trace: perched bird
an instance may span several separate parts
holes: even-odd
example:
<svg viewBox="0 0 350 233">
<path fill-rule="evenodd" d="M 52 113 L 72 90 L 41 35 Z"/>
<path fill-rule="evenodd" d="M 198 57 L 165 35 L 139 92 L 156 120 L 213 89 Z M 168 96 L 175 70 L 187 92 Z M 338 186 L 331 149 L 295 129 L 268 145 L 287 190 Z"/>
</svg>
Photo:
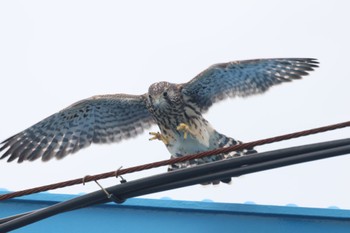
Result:
<svg viewBox="0 0 350 233">
<path fill-rule="evenodd" d="M 202 116 L 213 104 L 227 97 L 243 97 L 263 93 L 274 85 L 300 78 L 319 65 L 317 60 L 309 58 L 283 58 L 281 59 L 262 59 L 238 61 L 216 64 L 203 71 L 190 81 L 182 84 L 175 84 L 167 82 L 160 82 L 152 84 L 146 94 L 140 95 L 115 94 L 111 95 L 100 95 L 85 99 L 75 103 L 2 142 L 0 150 L 1 159 L 8 157 L 8 162 L 16 160 L 20 163 L 26 160 L 32 161 L 40 157 L 44 162 L 54 157 L 60 159 L 94 143 L 106 143 L 117 142 L 138 135 L 153 124 L 158 124 L 160 132 L 150 134 L 154 136 L 150 139 L 158 139 L 164 142 L 172 157 L 177 157 L 241 143 L 216 131 Z M 168 169 L 172 170 L 256 152 L 252 149 L 212 156 L 172 165 Z M 221 180 L 227 183 L 230 179 Z"/>
</svg>

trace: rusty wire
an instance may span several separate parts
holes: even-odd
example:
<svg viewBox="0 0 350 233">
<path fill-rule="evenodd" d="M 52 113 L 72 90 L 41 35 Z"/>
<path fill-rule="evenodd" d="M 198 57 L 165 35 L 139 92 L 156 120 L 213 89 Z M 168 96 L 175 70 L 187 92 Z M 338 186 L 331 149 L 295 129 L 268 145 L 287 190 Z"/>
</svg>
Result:
<svg viewBox="0 0 350 233">
<path fill-rule="evenodd" d="M 118 176 L 126 174 L 158 167 L 191 160 L 222 153 L 227 153 L 232 151 L 246 149 L 251 148 L 262 145 L 290 139 L 328 131 L 343 128 L 350 126 L 350 121 L 340 123 L 307 130 L 297 132 L 264 139 L 236 145 L 224 148 L 221 148 L 181 157 L 140 165 L 114 171 L 99 174 L 90 176 L 86 176 L 83 178 L 79 178 L 38 187 L 23 190 L 6 194 L 0 195 L 0 201 L 22 196 L 41 192 L 65 187 L 89 182 L 107 178 L 112 177 Z"/>
</svg>

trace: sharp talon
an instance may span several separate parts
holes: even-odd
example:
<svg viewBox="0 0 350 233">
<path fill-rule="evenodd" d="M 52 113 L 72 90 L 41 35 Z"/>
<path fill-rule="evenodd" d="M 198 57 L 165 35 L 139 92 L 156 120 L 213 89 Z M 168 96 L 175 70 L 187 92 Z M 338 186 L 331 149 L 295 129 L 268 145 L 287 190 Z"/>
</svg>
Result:
<svg viewBox="0 0 350 233">
<path fill-rule="evenodd" d="M 149 138 L 150 141 L 158 139 L 159 141 L 159 134 L 161 133 L 157 132 L 149 132 L 149 135 L 153 135 L 153 137 Z"/>
<path fill-rule="evenodd" d="M 149 132 L 149 135 L 153 135 L 154 136 L 149 139 L 150 141 L 153 140 L 160 140 L 166 145 L 170 144 L 169 143 L 166 137 L 160 133 L 158 132 Z"/>
<path fill-rule="evenodd" d="M 179 131 L 183 131 L 184 135 L 184 139 L 187 139 L 188 133 L 192 134 L 192 133 L 189 126 L 188 125 L 184 123 L 180 123 L 177 127 L 178 132 Z"/>
</svg>

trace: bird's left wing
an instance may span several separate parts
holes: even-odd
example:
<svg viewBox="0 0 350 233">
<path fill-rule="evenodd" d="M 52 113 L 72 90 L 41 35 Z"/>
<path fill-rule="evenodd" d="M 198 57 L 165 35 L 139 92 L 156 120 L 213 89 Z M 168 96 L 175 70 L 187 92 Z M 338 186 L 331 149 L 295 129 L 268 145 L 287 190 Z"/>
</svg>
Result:
<svg viewBox="0 0 350 233">
<path fill-rule="evenodd" d="M 308 58 L 283 58 L 279 59 L 263 59 L 236 61 L 227 63 L 216 64 L 205 70 L 190 81 L 182 85 L 182 94 L 186 97 L 188 102 L 194 104 L 201 112 L 205 112 L 212 104 L 227 97 L 244 97 L 265 92 L 272 86 L 284 82 L 288 82 L 294 79 L 299 79 L 303 76 L 308 74 L 313 68 L 318 67 L 318 63 L 316 59 Z"/>
<path fill-rule="evenodd" d="M 101 95 L 82 100 L 50 116 L 34 125 L 2 142 L 2 146 L 0 149 L 0 160 L 8 156 L 8 162 L 17 159 L 19 163 L 25 160 L 34 160 L 40 157 L 45 161 L 55 157 L 59 159 L 68 154 L 73 153 L 93 143 L 102 143 L 115 142 L 135 136 L 143 131 L 143 129 L 150 127 L 153 122 L 152 116 L 147 110 L 144 96 L 117 94 L 115 95 Z"/>
</svg>

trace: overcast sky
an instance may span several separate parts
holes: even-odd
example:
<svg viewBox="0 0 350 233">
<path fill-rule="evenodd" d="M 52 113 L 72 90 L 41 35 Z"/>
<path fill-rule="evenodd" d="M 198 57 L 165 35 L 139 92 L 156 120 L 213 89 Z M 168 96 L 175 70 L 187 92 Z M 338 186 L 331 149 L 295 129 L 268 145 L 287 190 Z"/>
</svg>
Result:
<svg viewBox="0 0 350 233">
<path fill-rule="evenodd" d="M 311 57 L 320 59 L 320 68 L 302 80 L 275 87 L 265 94 L 245 99 L 230 99 L 215 105 L 205 116 L 218 131 L 243 141 L 249 141 L 349 120 L 350 74 L 348 59 L 350 52 L 349 15 L 349 1 L 307 1 L 303 0 L 285 1 L 248 1 L 166 1 L 0 1 L 0 72 L 1 88 L 0 141 L 5 139 L 78 100 L 98 94 L 117 93 L 144 94 L 150 84 L 160 81 L 179 83 L 186 82 L 207 67 L 215 63 L 244 59 L 286 57 Z M 167 197 L 184 200 L 197 200 L 210 199 L 218 202 L 241 203 L 251 201 L 260 204 L 285 205 L 291 203 L 301 206 L 350 208 L 349 190 L 350 166 L 350 155 L 261 172 L 236 178 L 231 185 L 223 185 L 203 187 L 199 185 L 146 196 L 154 198 Z M 0 161 L 0 187 L 10 190 L 18 190 L 117 169 L 169 158 L 169 154 L 162 142 L 148 141 L 149 136 L 146 132 L 139 137 L 116 144 L 92 146 L 60 161 L 54 160 L 44 163 L 39 160 L 20 164 Z M 349 137 L 350 129 L 342 130 L 256 148 L 261 151 L 341 138 Z M 100 189 L 93 183 L 54 191 L 61 193 L 77 193 L 94 191 Z M 136 173 L 123 177 L 130 180 L 167 171 L 165 166 L 151 171 Z M 116 180 L 112 178 L 101 182 L 106 187 L 115 184 Z"/>
</svg>

